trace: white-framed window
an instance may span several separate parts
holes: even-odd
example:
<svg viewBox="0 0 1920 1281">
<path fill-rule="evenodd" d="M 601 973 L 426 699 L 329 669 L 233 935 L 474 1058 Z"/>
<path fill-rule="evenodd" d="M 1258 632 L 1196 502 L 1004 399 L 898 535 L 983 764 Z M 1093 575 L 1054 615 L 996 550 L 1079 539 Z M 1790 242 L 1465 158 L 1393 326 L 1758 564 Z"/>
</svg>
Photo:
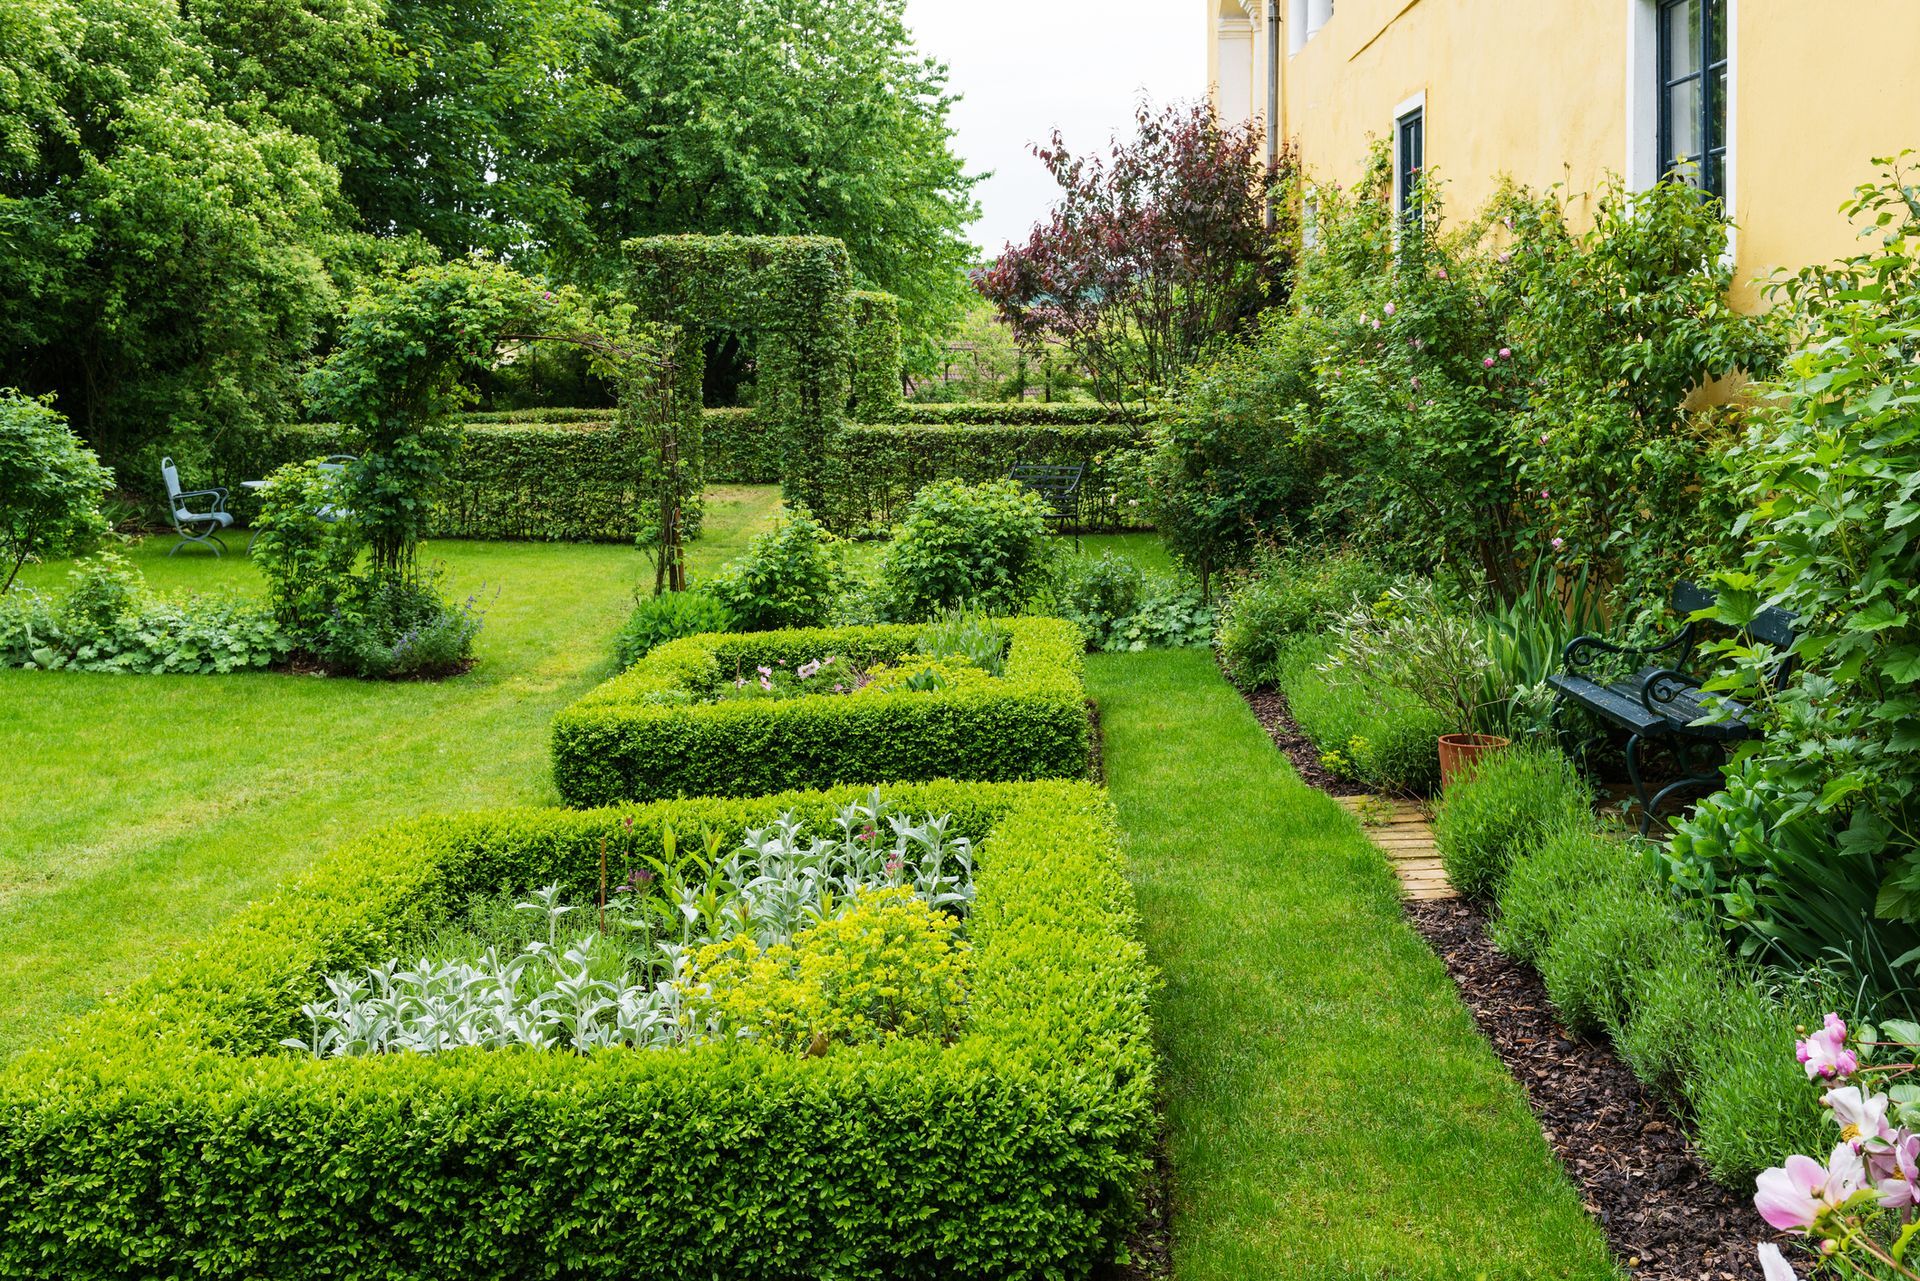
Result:
<svg viewBox="0 0 1920 1281">
<path fill-rule="evenodd" d="M 1672 175 L 1693 183 L 1720 200 L 1729 217 L 1734 213 L 1738 76 L 1738 0 L 1626 0 L 1628 13 L 1627 179 L 1634 190 L 1644 190 Z"/>
<path fill-rule="evenodd" d="M 1395 210 L 1403 223 L 1416 223 L 1420 216 L 1420 184 L 1425 175 L 1425 118 L 1426 96 L 1424 91 L 1402 102 L 1394 109 L 1392 125 L 1392 167 Z"/>
</svg>

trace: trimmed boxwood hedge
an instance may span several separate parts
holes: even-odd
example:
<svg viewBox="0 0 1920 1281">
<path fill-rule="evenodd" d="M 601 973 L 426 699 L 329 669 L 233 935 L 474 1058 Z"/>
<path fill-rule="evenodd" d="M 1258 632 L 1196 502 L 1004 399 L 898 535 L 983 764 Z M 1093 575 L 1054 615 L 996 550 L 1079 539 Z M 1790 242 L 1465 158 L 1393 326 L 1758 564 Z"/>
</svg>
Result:
<svg viewBox="0 0 1920 1281">
<path fill-rule="evenodd" d="M 1133 426 L 848 424 L 834 438 L 828 470 L 827 506 L 815 513 L 835 532 L 856 537 L 886 530 L 923 486 L 941 479 L 956 479 L 977 483 L 1005 478 L 1014 464 L 1083 464 L 1087 469 L 1082 485 L 1082 516 L 1086 529 L 1111 530 L 1147 527 L 1143 497 L 1130 479 L 1140 471 L 1128 463 L 1150 447 L 1145 429 Z"/>
<path fill-rule="evenodd" d="M 982 688 L 855 697 L 826 694 L 781 700 L 732 700 L 715 703 L 670 702 L 682 690 L 708 691 L 724 680 L 782 660 L 789 668 L 831 655 L 864 667 L 912 652 L 921 625 L 889 625 L 690 636 L 661 645 L 626 672 L 585 695 L 557 716 L 551 733 L 555 781 L 565 803 L 581 806 L 698 795 L 739 796 L 863 781 L 965 778 L 997 781 L 1086 776 L 1091 764 L 1090 731 L 1083 681 L 1083 646 L 1076 628 L 1057 619 L 1000 619 L 1011 636 L 1003 677 Z"/>
<path fill-rule="evenodd" d="M 630 486 L 618 482 L 612 409 L 535 409 L 467 414 L 455 418 L 464 438 L 434 511 L 433 537 L 608 542 L 632 541 L 639 504 Z M 229 488 L 232 511 L 244 522 L 257 511 L 257 498 L 239 482 L 263 478 L 281 466 L 328 454 L 356 451 L 349 432 L 334 423 L 285 424 L 229 435 L 215 443 L 211 483 Z M 778 445 L 754 428 L 751 409 L 705 410 L 702 435 L 708 483 L 774 483 L 779 480 Z"/>
<path fill-rule="evenodd" d="M 904 424 L 935 425 L 1081 426 L 1114 425 L 1142 425 L 1151 420 L 1152 407 L 1138 404 L 1108 405 L 1090 402 L 1023 401 L 1002 402 L 906 403 L 899 405 L 888 421 Z"/>
<path fill-rule="evenodd" d="M 1086 1276 L 1116 1253 L 1130 1225 L 1153 1134 L 1154 1066 L 1148 1024 L 1149 983 L 1109 801 L 1089 783 L 899 785 L 883 789 L 898 813 L 953 813 L 956 829 L 979 840 L 968 1028 L 954 1044 L 902 1041 L 794 1058 L 752 1042 L 590 1054 L 476 1049 L 320 1061 L 278 1050 L 327 974 L 384 960 L 392 941 L 476 894 L 560 882 L 583 894 L 597 885 L 601 844 L 658 854 L 664 825 L 728 840 L 789 810 L 818 828 L 862 788 L 734 801 L 705 799 L 607 811 L 516 810 L 417 820 L 357 841 L 44 1047 L 0 1067 L 0 1276 L 366 1278 L 696 1277 L 901 1278 Z"/>
</svg>

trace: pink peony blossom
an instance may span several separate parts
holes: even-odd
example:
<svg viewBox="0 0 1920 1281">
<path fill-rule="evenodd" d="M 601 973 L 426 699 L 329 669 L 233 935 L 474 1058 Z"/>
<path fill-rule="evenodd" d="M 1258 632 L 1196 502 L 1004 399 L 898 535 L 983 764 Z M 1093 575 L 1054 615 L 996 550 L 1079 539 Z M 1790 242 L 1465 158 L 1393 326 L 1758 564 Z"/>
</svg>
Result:
<svg viewBox="0 0 1920 1281">
<path fill-rule="evenodd" d="M 1805 1067 L 1809 1079 L 1848 1077 L 1858 1069 L 1857 1055 L 1845 1046 L 1846 1024 L 1836 1013 L 1828 1013 L 1821 1030 L 1796 1043 L 1796 1057 Z"/>
<path fill-rule="evenodd" d="M 1887 1173 L 1874 1184 L 1882 1207 L 1890 1209 L 1911 1209 L 1920 1204 L 1920 1136 L 1903 1132 L 1896 1137 L 1890 1156 L 1892 1164 Z"/>
<path fill-rule="evenodd" d="M 1857 1152 L 1867 1144 L 1884 1145 L 1892 1142 L 1898 1133 L 1887 1120 L 1889 1100 L 1886 1095 L 1868 1095 L 1855 1085 L 1827 1090 L 1822 1103 L 1833 1111 L 1835 1121 L 1841 1128 L 1842 1138 L 1852 1143 Z"/>
<path fill-rule="evenodd" d="M 1762 1268 L 1764 1281 L 1799 1281 L 1797 1274 L 1784 1257 L 1778 1246 L 1772 1243 L 1763 1243 L 1758 1246 L 1758 1257 Z"/>
<path fill-rule="evenodd" d="M 1756 1180 L 1755 1206 L 1764 1219 L 1776 1229 L 1804 1234 L 1821 1216 L 1845 1203 L 1865 1186 L 1865 1170 L 1860 1158 L 1850 1145 L 1843 1142 L 1834 1148 L 1828 1167 L 1799 1153 L 1789 1157 L 1783 1166 L 1764 1171 Z"/>
</svg>

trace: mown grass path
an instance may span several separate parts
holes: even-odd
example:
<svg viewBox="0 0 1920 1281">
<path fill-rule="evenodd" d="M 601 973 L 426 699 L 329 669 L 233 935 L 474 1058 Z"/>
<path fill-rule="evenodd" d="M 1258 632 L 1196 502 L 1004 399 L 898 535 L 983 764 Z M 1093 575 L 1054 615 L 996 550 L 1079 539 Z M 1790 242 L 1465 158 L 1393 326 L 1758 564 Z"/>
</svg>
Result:
<svg viewBox="0 0 1920 1281">
<path fill-rule="evenodd" d="M 1614 1277 L 1615 1268 L 1602 1238 L 1551 1154 L 1521 1092 L 1475 1029 L 1442 965 L 1403 920 L 1394 875 L 1348 813 L 1297 778 L 1203 650 L 1097 657 L 1089 662 L 1092 691 L 1102 708 L 1107 779 L 1127 831 L 1147 946 L 1165 984 L 1154 1015 L 1161 1048 L 1173 1179 L 1173 1236 L 1177 1281 L 1265 1281 L 1269 1278 Z"/>
</svg>

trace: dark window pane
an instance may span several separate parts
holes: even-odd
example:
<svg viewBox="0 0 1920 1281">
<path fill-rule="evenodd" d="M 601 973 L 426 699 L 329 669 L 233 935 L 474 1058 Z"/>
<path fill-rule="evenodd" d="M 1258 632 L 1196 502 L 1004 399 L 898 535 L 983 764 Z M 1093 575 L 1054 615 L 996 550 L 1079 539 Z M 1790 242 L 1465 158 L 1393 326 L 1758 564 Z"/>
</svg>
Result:
<svg viewBox="0 0 1920 1281">
<path fill-rule="evenodd" d="M 1725 191 L 1725 152 L 1713 152 L 1706 157 L 1703 165 L 1701 185 L 1705 191 L 1723 199 Z"/>
</svg>

